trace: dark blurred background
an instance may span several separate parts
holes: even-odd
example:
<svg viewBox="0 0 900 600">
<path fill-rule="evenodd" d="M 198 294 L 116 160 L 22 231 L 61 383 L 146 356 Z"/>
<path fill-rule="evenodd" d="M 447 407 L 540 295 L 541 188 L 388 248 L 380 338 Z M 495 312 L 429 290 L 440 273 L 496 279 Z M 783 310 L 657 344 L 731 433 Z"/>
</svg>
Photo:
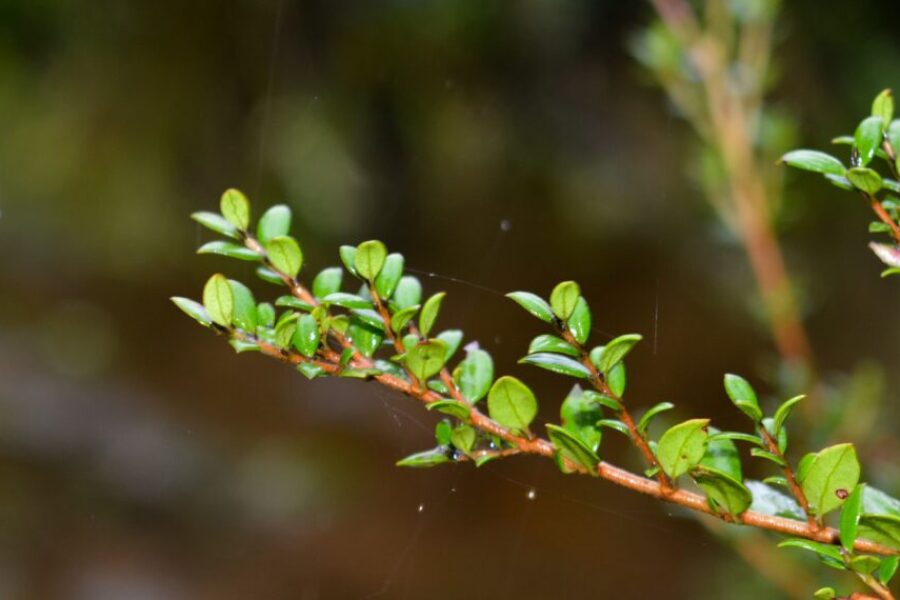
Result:
<svg viewBox="0 0 900 600">
<path fill-rule="evenodd" d="M 630 360 L 629 398 L 638 407 L 669 399 L 679 404 L 678 417 L 715 416 L 725 428 L 742 424 L 720 390 L 723 371 L 744 372 L 768 393 L 763 377 L 774 354 L 769 334 L 753 311 L 754 283 L 740 246 L 704 201 L 687 161 L 696 138 L 629 53 L 631 37 L 655 18 L 647 2 L 525 0 L 521 2 L 400 0 L 385 2 L 0 0 L 0 598 L 777 598 L 780 594 L 693 520 L 664 505 L 605 483 L 561 475 L 550 461 L 519 457 L 476 470 L 468 465 L 422 471 L 397 469 L 394 460 L 432 445 L 435 415 L 396 395 L 358 381 L 306 380 L 293 370 L 256 355 L 236 356 L 227 345 L 187 319 L 167 299 L 173 295 L 198 296 L 206 276 L 220 269 L 249 283 L 264 299 L 280 292 L 256 279 L 246 264 L 192 253 L 209 234 L 187 218 L 192 211 L 215 209 L 223 188 L 243 188 L 258 208 L 281 201 L 292 206 L 309 273 L 338 263 L 337 245 L 377 237 L 404 254 L 430 291 L 448 290 L 440 325 L 460 327 L 494 354 L 500 372 L 528 376 L 542 400 L 542 418 L 553 419 L 569 385 L 559 377 L 515 364 L 540 325 L 500 295 L 517 288 L 546 294 L 559 279 L 576 278 L 594 307 L 595 339 L 635 330 L 647 339 Z M 803 284 L 807 322 L 823 369 L 878 395 L 900 382 L 900 287 L 878 278 L 879 265 L 865 247 L 867 214 L 847 195 L 812 178 L 789 174 L 780 231 L 792 274 Z M 775 61 L 780 77 L 769 102 L 795 118 L 800 146 L 823 147 L 833 135 L 850 132 L 878 90 L 899 83 L 900 43 L 888 2 L 831 3 L 798 0 L 785 5 L 778 20 Z M 606 434 L 603 456 L 637 468 L 637 459 L 615 434 Z M 896 409 L 881 418 L 896 424 Z"/>
</svg>

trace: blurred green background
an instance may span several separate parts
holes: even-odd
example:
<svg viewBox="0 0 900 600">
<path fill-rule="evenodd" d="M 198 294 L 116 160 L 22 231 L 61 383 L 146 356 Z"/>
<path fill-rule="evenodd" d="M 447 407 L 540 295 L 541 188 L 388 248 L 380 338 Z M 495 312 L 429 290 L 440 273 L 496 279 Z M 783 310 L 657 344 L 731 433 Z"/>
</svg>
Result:
<svg viewBox="0 0 900 600">
<path fill-rule="evenodd" d="M 169 295 L 198 296 L 205 277 L 219 269 L 248 282 L 261 298 L 279 293 L 254 278 L 251 266 L 192 253 L 210 235 L 187 218 L 191 211 L 214 209 L 225 187 L 242 187 L 258 208 L 281 201 L 292 206 L 309 273 L 338 263 L 337 245 L 377 237 L 404 254 L 430 291 L 448 290 L 440 325 L 461 327 L 495 355 L 499 371 L 529 378 L 542 399 L 542 417 L 553 418 L 568 386 L 561 378 L 516 364 L 539 325 L 500 294 L 518 288 L 546 294 L 556 281 L 576 278 L 593 306 L 596 339 L 636 330 L 647 339 L 630 361 L 630 401 L 639 407 L 671 399 L 683 416 L 716 416 L 725 428 L 741 425 L 721 391 L 721 373 L 733 370 L 761 381 L 775 357 L 767 330 L 753 315 L 754 283 L 740 247 L 705 203 L 688 160 L 697 141 L 628 51 L 630 38 L 655 18 L 648 3 L 604 0 L 448 1 L 128 1 L 0 0 L 0 571 L 0 597 L 7 598 L 777 598 L 779 594 L 694 521 L 667 506 L 601 482 L 562 477 L 551 462 L 519 457 L 478 470 L 466 465 L 427 471 L 397 470 L 394 460 L 431 444 L 435 417 L 404 398 L 357 381 L 309 380 L 261 356 L 240 356 L 173 308 Z M 865 247 L 867 215 L 846 193 L 790 172 L 780 227 L 791 271 L 804 286 L 805 314 L 823 370 L 839 373 L 872 398 L 900 383 L 900 286 L 878 278 L 879 264 Z M 879 89 L 899 83 L 900 45 L 886 1 L 831 4 L 799 0 L 787 4 L 778 20 L 776 62 L 781 78 L 769 102 L 796 119 L 799 146 L 824 147 L 833 135 L 849 132 Z M 604 456 L 637 468 L 636 458 L 613 433 L 604 442 Z M 882 463 L 868 480 L 896 481 L 896 465 Z M 896 425 L 896 394 L 889 391 L 882 426 Z"/>
</svg>

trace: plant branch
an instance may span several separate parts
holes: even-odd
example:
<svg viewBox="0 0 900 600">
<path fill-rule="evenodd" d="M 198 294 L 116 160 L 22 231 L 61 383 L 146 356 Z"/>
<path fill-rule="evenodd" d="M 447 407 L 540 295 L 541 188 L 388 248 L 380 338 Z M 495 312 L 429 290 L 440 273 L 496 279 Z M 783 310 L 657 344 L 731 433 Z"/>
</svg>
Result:
<svg viewBox="0 0 900 600">
<path fill-rule="evenodd" d="M 779 447 L 777 442 L 774 438 L 764 426 L 760 425 L 758 430 L 765 444 L 768 451 L 780 459 L 782 463 L 782 469 L 791 491 L 794 497 L 803 511 L 807 518 L 807 522 L 810 527 L 817 530 L 821 528 L 821 524 L 815 517 L 812 512 L 807 498 L 801 487 L 798 483 L 793 469 L 788 461 Z"/>
<path fill-rule="evenodd" d="M 840 541 L 838 531 L 830 527 L 814 528 L 801 521 L 747 510 L 735 519 L 724 517 L 710 507 L 704 496 L 683 489 L 667 490 L 657 481 L 651 480 L 601 460 L 592 474 L 622 487 L 683 507 L 692 511 L 757 528 L 804 538 L 834 545 Z M 483 413 L 475 405 L 468 405 L 471 424 L 479 430 L 498 437 L 511 445 L 517 451 L 512 453 L 532 454 L 552 458 L 556 455 L 556 449 L 549 441 L 539 437 L 529 438 L 518 436 Z M 255 344 L 263 354 L 291 364 L 309 362 L 323 369 L 325 373 L 337 376 L 340 372 L 340 365 L 326 360 L 310 359 L 295 351 L 282 349 L 262 340 L 247 332 L 237 329 L 216 327 L 238 340 Z M 422 389 L 406 380 L 391 374 L 371 375 L 370 379 L 422 402 L 427 405 L 442 400 L 442 396 L 431 390 Z M 886 556 L 899 555 L 900 551 L 869 540 L 859 539 L 854 544 L 855 551 Z M 572 463 L 568 464 L 575 471 L 585 474 L 587 470 Z"/>
<path fill-rule="evenodd" d="M 594 364 L 585 348 L 578 342 L 567 328 L 559 326 L 558 330 L 566 341 L 579 351 L 581 363 L 589 370 L 591 383 L 597 391 L 615 400 L 621 408 L 616 411 L 616 415 L 627 427 L 631 441 L 643 455 L 648 465 L 656 470 L 656 478 L 662 490 L 667 493 L 673 489 L 672 482 L 663 470 L 655 455 L 649 445 L 646 438 L 638 429 L 630 413 L 625 406 L 621 398 L 610 389 L 605 379 Z"/>
</svg>

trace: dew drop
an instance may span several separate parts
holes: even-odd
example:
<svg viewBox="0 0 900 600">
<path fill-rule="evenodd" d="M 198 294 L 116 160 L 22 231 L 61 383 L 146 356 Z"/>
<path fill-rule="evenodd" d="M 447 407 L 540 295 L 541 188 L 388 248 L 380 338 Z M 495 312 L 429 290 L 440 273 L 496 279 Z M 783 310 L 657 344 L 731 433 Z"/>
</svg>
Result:
<svg viewBox="0 0 900 600">
<path fill-rule="evenodd" d="M 536 497 L 536 491 L 534 488 L 530 488 L 527 493 L 526 496 L 528 500 L 534 500 Z"/>
<path fill-rule="evenodd" d="M 424 504 L 422 503 L 418 505 L 418 507 L 417 511 L 421 514 L 424 510 Z"/>
<path fill-rule="evenodd" d="M 504 232 L 509 232 L 511 229 L 511 221 L 508 219 L 502 219 L 500 222 L 500 230 Z"/>
</svg>

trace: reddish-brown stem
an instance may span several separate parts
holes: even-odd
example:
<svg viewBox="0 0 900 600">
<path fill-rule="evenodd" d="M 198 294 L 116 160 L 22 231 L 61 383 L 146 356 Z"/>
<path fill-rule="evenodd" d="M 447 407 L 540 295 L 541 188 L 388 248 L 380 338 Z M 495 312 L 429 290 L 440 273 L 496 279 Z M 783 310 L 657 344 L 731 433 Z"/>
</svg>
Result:
<svg viewBox="0 0 900 600">
<path fill-rule="evenodd" d="M 672 482 L 663 470 L 645 437 L 638 429 L 632 417 L 619 396 L 612 392 L 603 376 L 591 360 L 588 352 L 574 337 L 566 328 L 562 327 L 558 329 L 565 340 L 579 351 L 581 363 L 588 369 L 592 386 L 600 393 L 616 400 L 621 408 L 616 411 L 616 415 L 626 426 L 633 445 L 639 450 L 650 467 L 656 469 L 656 478 L 664 492 L 671 491 L 673 487 Z"/>
<path fill-rule="evenodd" d="M 593 474 L 612 483 L 700 513 L 720 518 L 723 516 L 709 506 L 704 496 L 683 489 L 665 490 L 659 482 L 641 476 L 601 460 Z M 838 531 L 830 527 L 813 528 L 802 521 L 750 511 L 745 511 L 734 521 L 745 525 L 831 544 L 839 543 Z M 519 452 L 553 458 L 556 451 L 549 441 L 539 437 L 529 438 L 518 436 L 491 419 L 474 406 L 469 406 L 469 417 L 473 426 L 482 431 L 494 435 L 507 442 Z M 255 344 L 263 354 L 291 364 L 310 362 L 322 368 L 324 372 L 335 375 L 340 373 L 340 365 L 317 359 L 309 359 L 292 350 L 285 350 L 258 339 L 251 334 L 238 330 L 228 330 L 231 336 Z M 384 373 L 372 376 L 372 380 L 427 404 L 443 400 L 442 396 L 431 390 L 424 390 L 397 376 Z M 869 540 L 859 539 L 854 544 L 855 551 L 886 556 L 899 555 L 900 551 Z M 583 467 L 570 463 L 572 469 L 580 473 L 588 473 Z"/>
<path fill-rule="evenodd" d="M 886 224 L 891 230 L 891 235 L 897 243 L 900 243 L 900 226 L 886 211 L 876 196 L 865 194 L 871 208 L 882 222 Z"/>
<path fill-rule="evenodd" d="M 759 425 L 758 430 L 765 444 L 768 451 L 780 459 L 782 464 L 782 469 L 792 494 L 796 500 L 806 516 L 808 525 L 813 529 L 817 529 L 821 528 L 821 524 L 813 515 L 807 498 L 801 487 L 797 481 L 793 470 L 774 438 L 765 427 Z"/>
</svg>

